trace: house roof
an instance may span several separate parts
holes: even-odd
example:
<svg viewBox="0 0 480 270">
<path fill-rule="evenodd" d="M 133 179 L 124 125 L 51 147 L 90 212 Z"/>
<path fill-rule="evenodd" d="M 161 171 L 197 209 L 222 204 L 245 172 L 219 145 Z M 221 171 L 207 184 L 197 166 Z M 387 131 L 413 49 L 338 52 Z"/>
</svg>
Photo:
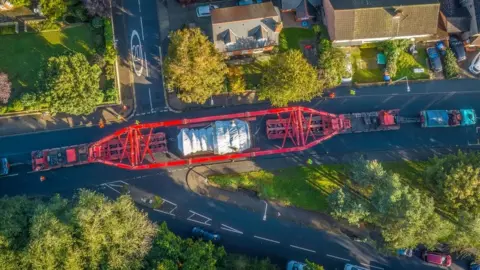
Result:
<svg viewBox="0 0 480 270">
<path fill-rule="evenodd" d="M 237 6 L 233 7 L 216 9 L 212 11 L 212 28 L 213 40 L 216 48 L 220 51 L 252 49 L 262 47 L 262 44 L 273 43 L 278 44 L 278 37 L 279 33 L 275 32 L 276 24 L 281 21 L 278 9 L 273 6 L 271 2 L 250 5 L 248 6 Z"/>
<path fill-rule="evenodd" d="M 297 10 L 298 7 L 303 4 L 303 0 L 282 0 L 281 3 L 281 9 L 284 10 Z M 321 4 L 321 0 L 308 0 L 308 3 L 315 7 Z"/>
<path fill-rule="evenodd" d="M 445 17 L 444 22 L 447 33 L 458 33 L 470 31 L 471 17 L 470 13 L 467 8 L 460 5 L 459 0 L 442 0 L 440 7 L 441 11 Z"/>
<path fill-rule="evenodd" d="M 477 28 L 480 33 L 480 1 L 473 1 L 474 3 L 475 12 L 476 18 Z"/>
<path fill-rule="evenodd" d="M 370 8 L 381 7 L 402 6 L 420 5 L 431 4 L 437 4 L 440 2 L 437 0 L 330 0 L 331 3 L 334 9 L 351 9 Z"/>
<path fill-rule="evenodd" d="M 211 14 L 212 24 L 228 23 L 233 22 L 240 21 L 253 20 L 261 18 L 266 18 L 273 17 L 278 15 L 274 8 L 273 4 L 270 2 L 264 2 L 266 3 L 248 5 L 244 6 L 237 6 L 222 8 L 214 9 Z"/>
<path fill-rule="evenodd" d="M 332 40 L 350 40 L 376 38 L 385 38 L 403 36 L 431 35 L 437 33 L 437 28 L 439 17 L 440 4 L 437 2 L 432 4 L 390 6 L 349 9 L 334 9 L 334 16 L 335 25 Z M 330 0 L 331 3 L 346 2 L 346 0 Z M 401 0 L 386 0 L 382 2 L 398 2 Z M 425 2 L 434 0 L 418 0 L 414 2 Z M 367 1 L 374 4 L 377 0 L 369 0 Z M 413 0 L 404 0 L 404 2 L 413 2 Z M 357 0 L 360 2 L 368 0 Z"/>
</svg>

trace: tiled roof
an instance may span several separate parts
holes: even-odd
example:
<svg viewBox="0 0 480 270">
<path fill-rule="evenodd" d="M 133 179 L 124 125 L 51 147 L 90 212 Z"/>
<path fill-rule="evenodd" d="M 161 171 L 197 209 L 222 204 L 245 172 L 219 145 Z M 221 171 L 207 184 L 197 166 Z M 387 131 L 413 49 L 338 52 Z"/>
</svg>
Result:
<svg viewBox="0 0 480 270">
<path fill-rule="evenodd" d="M 211 12 L 212 24 L 227 23 L 238 21 L 253 20 L 253 19 L 266 18 L 273 17 L 278 15 L 275 11 L 273 4 L 270 2 L 264 2 L 266 3 L 248 5 L 244 6 L 237 6 L 222 8 L 215 9 Z"/>
<path fill-rule="evenodd" d="M 341 10 L 335 10 L 334 13 L 335 22 L 333 39 L 337 40 L 350 40 L 376 38 L 384 38 L 400 36 L 409 36 L 435 34 L 437 30 L 440 6 L 438 2 L 434 4 L 429 4 L 405 6 L 394 6 L 370 8 L 364 8 Z M 330 0 L 331 4 L 347 0 Z M 387 0 L 383 2 L 395 2 L 392 0 Z M 407 0 L 408 3 L 414 0 Z"/>
<path fill-rule="evenodd" d="M 330 0 L 331 3 L 334 9 L 353 9 L 368 8 L 381 7 L 402 6 L 418 5 L 433 4 L 437 4 L 440 2 L 437 0 Z"/>
</svg>

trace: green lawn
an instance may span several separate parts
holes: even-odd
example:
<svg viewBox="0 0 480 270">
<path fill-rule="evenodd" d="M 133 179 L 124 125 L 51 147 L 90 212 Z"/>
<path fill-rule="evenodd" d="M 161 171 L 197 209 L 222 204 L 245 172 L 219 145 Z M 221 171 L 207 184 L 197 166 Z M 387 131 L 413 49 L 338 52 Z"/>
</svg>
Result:
<svg viewBox="0 0 480 270">
<path fill-rule="evenodd" d="M 80 26 L 59 31 L 39 33 L 25 33 L 0 36 L 0 71 L 5 72 L 9 75 L 14 91 L 13 95 L 16 95 L 24 89 L 30 89 L 34 88 L 35 81 L 38 76 L 39 70 L 49 57 L 63 54 L 66 50 L 70 50 L 86 54 L 88 57 L 94 53 L 92 34 L 88 25 Z"/>
<path fill-rule="evenodd" d="M 333 191 L 339 188 L 345 177 L 343 173 L 344 169 L 344 165 L 328 165 L 316 167 L 299 167 L 286 169 L 272 172 L 262 171 L 252 172 L 239 175 L 221 175 L 209 177 L 209 181 L 224 187 L 237 188 L 243 188 L 256 191 L 261 198 L 278 201 L 284 204 L 298 207 L 310 210 L 325 212 L 327 209 L 327 196 Z"/>
<path fill-rule="evenodd" d="M 301 40 L 310 39 L 315 39 L 315 34 L 312 29 L 300 28 L 283 28 L 280 34 L 280 50 L 284 51 L 290 49 L 300 49 L 300 47 L 299 43 Z"/>
<path fill-rule="evenodd" d="M 352 50 L 351 54 L 352 58 L 352 64 L 354 73 L 352 78 L 354 82 L 358 83 L 379 82 L 383 82 L 383 70 L 377 66 L 376 61 L 376 57 L 378 52 L 376 48 L 357 48 Z"/>
<path fill-rule="evenodd" d="M 345 173 L 348 169 L 348 165 L 336 164 L 331 165 L 327 165 L 290 168 L 271 172 L 267 171 L 259 171 L 246 173 L 238 175 L 219 175 L 209 177 L 209 181 L 214 183 L 222 187 L 227 187 L 235 189 L 242 188 L 256 191 L 259 196 L 264 199 L 278 201 L 284 204 L 315 211 L 326 212 L 328 207 L 327 198 L 330 193 L 342 186 L 345 182 L 346 177 Z M 417 162 L 404 161 L 400 162 L 390 162 L 382 163 L 385 169 L 398 173 L 406 183 L 421 190 L 425 190 L 422 179 L 423 171 L 428 162 Z M 357 190 L 362 194 L 369 191 Z"/>
<path fill-rule="evenodd" d="M 396 76 L 392 79 L 395 80 L 406 76 L 409 80 L 428 79 L 429 77 L 429 69 L 427 65 L 425 60 L 427 56 L 425 50 L 419 50 L 417 56 L 415 57 L 410 54 L 406 52 L 402 52 L 398 60 L 397 65 L 398 70 Z M 421 73 L 414 73 L 413 68 L 423 68 L 425 72 Z"/>
</svg>

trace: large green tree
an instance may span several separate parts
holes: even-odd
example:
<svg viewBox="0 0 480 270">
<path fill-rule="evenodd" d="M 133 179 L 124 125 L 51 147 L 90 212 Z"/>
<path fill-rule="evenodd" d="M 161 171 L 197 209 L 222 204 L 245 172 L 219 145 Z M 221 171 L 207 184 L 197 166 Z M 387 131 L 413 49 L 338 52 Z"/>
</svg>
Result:
<svg viewBox="0 0 480 270">
<path fill-rule="evenodd" d="M 369 209 L 368 202 L 365 202 L 349 191 L 344 188 L 341 188 L 330 194 L 328 198 L 329 206 L 331 210 L 331 215 L 336 218 L 342 218 L 347 220 L 351 224 L 357 225 L 369 216 Z"/>
<path fill-rule="evenodd" d="M 341 84 L 342 77 L 348 77 L 347 70 L 346 54 L 340 49 L 332 46 L 330 41 L 326 39 L 321 39 L 319 46 L 319 58 L 318 65 L 321 71 L 321 77 L 324 83 L 324 87 L 329 88 L 335 87 Z"/>
<path fill-rule="evenodd" d="M 225 76 L 227 72 L 227 68 L 222 55 L 217 51 L 212 42 L 209 41 L 207 36 L 204 35 L 199 28 L 185 28 L 171 33 L 170 43 L 167 56 L 164 63 L 166 80 L 168 88 L 178 90 L 178 96 L 183 102 L 190 103 L 205 103 L 207 99 L 213 95 L 221 93 L 224 89 Z"/>
<path fill-rule="evenodd" d="M 63 0 L 39 0 L 39 4 L 41 11 L 45 17 L 52 21 L 60 19 L 67 11 L 67 1 Z"/>
<path fill-rule="evenodd" d="M 60 112 L 76 115 L 84 115 L 92 113 L 96 107 L 103 99 L 103 93 L 101 92 L 99 83 L 101 71 L 97 65 L 90 65 L 86 58 L 83 54 L 78 53 L 70 55 L 65 55 L 57 57 L 51 57 L 48 61 L 44 69 L 40 72 L 38 85 L 40 89 L 44 94 L 45 101 L 48 105 L 50 112 L 54 114 Z"/>
<path fill-rule="evenodd" d="M 287 52 L 281 53 L 274 56 L 270 61 L 269 66 L 264 72 L 261 83 L 261 88 L 259 94 L 260 99 L 269 99 L 273 106 L 286 106 L 290 102 L 309 101 L 314 97 L 322 94 L 321 84 L 318 79 L 317 71 L 310 65 L 299 50 L 288 50 Z"/>
<path fill-rule="evenodd" d="M 426 170 L 426 181 L 436 192 L 437 197 L 442 201 L 447 209 L 451 209 L 457 212 L 462 211 L 476 213 L 480 213 L 480 155 L 474 152 L 468 153 L 459 152 L 457 155 L 450 155 L 440 158 L 434 158 Z"/>
</svg>

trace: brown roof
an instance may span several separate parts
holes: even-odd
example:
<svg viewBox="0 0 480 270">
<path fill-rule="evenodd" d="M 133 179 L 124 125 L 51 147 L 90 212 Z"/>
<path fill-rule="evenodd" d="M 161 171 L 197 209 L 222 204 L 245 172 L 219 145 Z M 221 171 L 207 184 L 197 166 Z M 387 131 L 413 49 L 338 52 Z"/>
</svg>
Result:
<svg viewBox="0 0 480 270">
<path fill-rule="evenodd" d="M 334 29 L 333 40 L 350 40 L 376 38 L 384 38 L 402 36 L 409 36 L 433 34 L 437 32 L 440 4 L 431 4 L 404 6 L 380 7 L 376 7 L 353 9 L 335 10 L 334 13 L 335 24 Z M 332 3 L 336 0 L 330 0 Z"/>
<path fill-rule="evenodd" d="M 262 18 L 266 18 L 278 16 L 271 1 L 259 4 L 254 4 L 243 6 L 237 6 L 224 8 L 220 8 L 213 10 L 211 14 L 212 24 L 216 24 L 229 22 L 250 20 Z"/>
</svg>

